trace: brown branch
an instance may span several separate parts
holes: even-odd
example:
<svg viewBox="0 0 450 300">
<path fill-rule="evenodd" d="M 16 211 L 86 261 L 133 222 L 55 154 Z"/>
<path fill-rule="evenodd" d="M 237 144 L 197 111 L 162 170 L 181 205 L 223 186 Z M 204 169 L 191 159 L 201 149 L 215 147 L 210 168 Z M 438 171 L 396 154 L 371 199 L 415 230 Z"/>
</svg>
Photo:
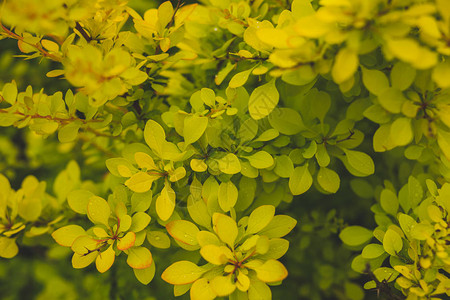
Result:
<svg viewBox="0 0 450 300">
<path fill-rule="evenodd" d="M 58 122 L 62 125 L 76 121 L 80 121 L 84 124 L 92 123 L 103 122 L 103 120 L 87 120 L 74 117 L 67 118 L 63 118 L 53 117 L 49 115 L 45 116 L 42 116 L 37 114 L 31 115 L 27 115 L 24 113 L 17 111 L 13 112 L 13 114 L 19 115 L 25 117 L 30 117 L 33 119 L 46 119 L 52 121 Z M 5 114 L 11 113 L 6 109 L 0 109 L 0 113 L 7 113 Z M 4 100 L 2 99 L 0 99 L 0 100 Z"/>
<path fill-rule="evenodd" d="M 78 31 L 88 43 L 92 40 L 92 39 L 88 33 L 86 31 L 81 25 L 79 22 L 76 22 L 75 30 L 76 28 Z"/>
<path fill-rule="evenodd" d="M 41 53 L 43 57 L 46 57 L 50 59 L 59 62 L 63 61 L 62 60 L 62 58 L 53 54 L 50 53 L 45 50 L 40 43 L 38 43 L 34 44 L 26 41 L 23 36 L 18 35 L 7 28 L 0 22 L 0 26 L 1 28 L 9 38 L 12 38 L 22 42 L 31 46 L 35 48 Z"/>
<path fill-rule="evenodd" d="M 171 19 L 167 25 L 166 24 L 166 28 L 168 28 L 172 27 L 172 24 L 173 26 L 175 20 L 175 16 L 177 12 L 184 4 L 185 3 L 181 3 L 181 0 L 178 0 Z"/>
</svg>

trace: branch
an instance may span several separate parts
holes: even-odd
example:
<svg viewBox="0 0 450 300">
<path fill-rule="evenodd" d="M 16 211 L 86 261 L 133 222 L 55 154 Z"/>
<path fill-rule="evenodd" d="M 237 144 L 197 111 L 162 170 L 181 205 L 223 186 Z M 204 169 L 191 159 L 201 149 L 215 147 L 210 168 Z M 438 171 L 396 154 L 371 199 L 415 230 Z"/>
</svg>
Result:
<svg viewBox="0 0 450 300">
<path fill-rule="evenodd" d="M 26 41 L 22 36 L 18 35 L 7 28 L 0 22 L 0 26 L 4 33 L 7 37 L 15 39 L 29 45 L 33 47 L 39 52 L 40 52 L 42 56 L 58 62 L 62 62 L 62 58 L 53 54 L 50 53 L 45 50 L 40 43 L 38 43 L 34 44 Z"/>
</svg>

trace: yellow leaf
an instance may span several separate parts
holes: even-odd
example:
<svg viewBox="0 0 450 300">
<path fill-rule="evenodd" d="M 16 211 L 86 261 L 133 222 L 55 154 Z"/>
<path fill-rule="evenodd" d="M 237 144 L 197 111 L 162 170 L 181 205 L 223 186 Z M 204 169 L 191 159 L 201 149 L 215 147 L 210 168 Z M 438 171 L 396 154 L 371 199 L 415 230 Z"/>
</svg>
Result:
<svg viewBox="0 0 450 300">
<path fill-rule="evenodd" d="M 241 272 L 241 270 L 238 270 L 237 280 L 236 283 L 236 287 L 240 290 L 244 292 L 248 291 L 250 285 L 250 281 L 249 277 Z"/>
<path fill-rule="evenodd" d="M 232 153 L 228 153 L 223 157 L 219 159 L 217 159 L 218 165 L 220 171 L 226 174 L 236 174 L 240 172 L 241 170 L 241 165 L 239 160 L 236 155 Z"/>
<path fill-rule="evenodd" d="M 87 207 L 87 214 L 89 218 L 93 223 L 98 224 L 102 224 L 108 227 L 109 227 L 108 221 L 110 216 L 111 212 L 109 205 L 103 198 L 97 196 L 93 196 L 89 199 Z"/>
<path fill-rule="evenodd" d="M 155 121 L 151 120 L 149 120 L 146 124 L 145 128 L 144 129 L 144 138 L 147 144 L 153 151 L 158 157 L 162 157 L 164 148 L 164 145 L 166 141 L 165 139 L 166 137 L 165 132 L 163 128 L 160 124 Z"/>
<path fill-rule="evenodd" d="M 229 260 L 223 251 L 221 246 L 211 244 L 203 246 L 200 250 L 200 253 L 205 260 L 212 264 L 217 265 L 221 265 L 225 264 Z"/>
<path fill-rule="evenodd" d="M 169 266 L 166 270 L 162 273 L 161 278 L 165 281 L 171 284 L 177 285 L 188 284 L 193 282 L 200 278 L 205 271 L 205 270 L 193 263 L 189 261 L 178 261 Z"/>
<path fill-rule="evenodd" d="M 152 157 L 146 153 L 142 152 L 136 152 L 134 156 L 136 162 L 139 167 L 140 168 L 144 168 L 148 170 L 154 170 L 158 169 Z"/>
<path fill-rule="evenodd" d="M 359 64 L 359 59 L 357 53 L 353 50 L 349 48 L 343 48 L 337 53 L 333 67 L 331 73 L 334 81 L 338 84 L 343 83 L 348 80 L 353 76 L 357 69 Z"/>
<path fill-rule="evenodd" d="M 41 39 L 41 45 L 47 50 L 51 52 L 57 52 L 59 51 L 59 47 L 58 44 L 50 40 L 43 39 L 42 41 Z"/>
<path fill-rule="evenodd" d="M 151 175 L 145 172 L 138 172 L 125 181 L 125 185 L 133 191 L 137 193 L 143 193 L 148 191 L 151 189 L 153 181 L 161 177 L 158 175 Z"/>
<path fill-rule="evenodd" d="M 195 281 L 190 290 L 190 299 L 193 300 L 211 300 L 216 298 L 216 296 L 211 287 L 207 279 L 206 278 L 202 278 L 196 281 Z"/>
<path fill-rule="evenodd" d="M 170 174 L 169 179 L 169 181 L 174 182 L 175 182 L 185 177 L 186 175 L 186 171 L 184 167 L 178 167 L 178 168 L 174 170 L 175 171 L 168 173 Z"/>
<path fill-rule="evenodd" d="M 172 17 L 174 13 L 173 7 L 170 1 L 166 1 L 159 6 L 158 11 L 158 19 L 161 26 L 161 28 L 162 28 L 166 27 L 172 18 Z"/>
<path fill-rule="evenodd" d="M 447 60 L 447 61 L 439 63 L 433 70 L 432 76 L 433 80 L 437 83 L 438 86 L 444 89 L 450 87 L 450 61 Z"/>
<path fill-rule="evenodd" d="M 79 237 L 79 236 L 86 235 L 86 234 L 85 230 L 81 227 L 77 225 L 68 225 L 58 229 L 51 234 L 53 238 L 59 245 L 67 247 L 71 247 L 75 239 Z"/>
<path fill-rule="evenodd" d="M 133 232 L 128 232 L 126 235 L 119 239 L 117 246 L 118 249 L 123 251 L 128 249 L 134 246 L 136 238 L 136 234 Z"/>
<path fill-rule="evenodd" d="M 235 291 L 237 285 L 233 284 L 231 277 L 231 274 L 227 276 L 219 276 L 215 277 L 211 280 L 210 285 L 212 289 L 217 296 L 222 297 L 229 295 Z"/>
<path fill-rule="evenodd" d="M 298 20 L 294 27 L 295 31 L 301 36 L 311 38 L 318 38 L 326 35 L 331 28 L 330 24 L 324 22 L 318 19 L 316 15 L 310 15 L 302 18 Z"/>
<path fill-rule="evenodd" d="M 173 238 L 182 243 L 193 246 L 198 245 L 197 236 L 199 230 L 197 226 L 191 222 L 184 220 L 174 220 L 165 225 L 168 232 Z"/>
<path fill-rule="evenodd" d="M 73 257 L 72 255 L 72 264 L 73 268 L 78 269 L 84 268 L 88 266 L 96 259 L 99 254 L 97 251 L 95 251 L 85 255 L 77 253 L 74 253 Z"/>
<path fill-rule="evenodd" d="M 256 31 L 256 33 L 258 38 L 263 42 L 276 48 L 288 48 L 288 41 L 290 37 L 289 36 L 286 31 L 280 29 L 272 28 L 262 28 Z"/>
<path fill-rule="evenodd" d="M 128 248 L 128 253 L 127 264 L 134 269 L 144 269 L 150 267 L 153 261 L 151 251 L 144 247 L 133 247 L 129 249 Z"/>
<path fill-rule="evenodd" d="M 85 236 L 80 236 L 74 240 L 71 247 L 72 251 L 81 255 L 84 255 L 91 251 L 95 251 L 97 248 L 98 244 L 99 244 L 97 240 L 87 235 L 83 235 Z"/>
<path fill-rule="evenodd" d="M 113 246 L 111 245 L 108 249 L 98 255 L 96 259 L 96 266 L 97 270 L 101 273 L 103 273 L 110 269 L 110 268 L 114 262 L 115 258 L 115 251 L 113 250 Z"/>
<path fill-rule="evenodd" d="M 235 220 L 228 216 L 220 213 L 214 213 L 213 218 L 213 228 L 216 233 L 221 240 L 227 244 L 234 250 L 234 245 L 236 238 L 238 234 L 238 230 L 237 225 Z"/>
<path fill-rule="evenodd" d="M 287 270 L 286 269 L 283 264 L 282 265 L 279 261 L 272 259 L 270 259 L 254 269 L 256 271 L 258 279 L 264 282 L 277 282 L 282 280 L 286 278 L 288 274 Z"/>
<path fill-rule="evenodd" d="M 192 159 L 190 162 L 191 169 L 196 172 L 202 172 L 206 171 L 208 167 L 204 161 L 205 160 L 196 159 Z"/>
<path fill-rule="evenodd" d="M 133 175 L 130 169 L 125 165 L 118 165 L 117 168 L 118 173 L 123 177 L 125 177 L 127 178 L 132 176 Z"/>
<path fill-rule="evenodd" d="M 18 247 L 15 241 L 15 238 L 0 237 L 0 257 L 7 258 L 11 258 L 17 255 L 18 253 Z"/>
<path fill-rule="evenodd" d="M 164 221 L 168 220 L 172 214 L 174 210 L 175 206 L 175 200 L 176 196 L 174 190 L 169 186 L 171 185 L 165 185 L 165 186 L 162 190 L 156 201 L 156 211 L 159 218 Z"/>
</svg>

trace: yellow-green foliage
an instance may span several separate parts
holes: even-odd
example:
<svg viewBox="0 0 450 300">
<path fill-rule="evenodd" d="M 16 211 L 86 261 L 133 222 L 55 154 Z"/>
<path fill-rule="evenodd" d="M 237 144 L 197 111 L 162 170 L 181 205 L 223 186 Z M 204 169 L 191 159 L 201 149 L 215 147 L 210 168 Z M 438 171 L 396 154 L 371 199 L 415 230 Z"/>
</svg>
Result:
<svg viewBox="0 0 450 300">
<path fill-rule="evenodd" d="M 165 2 L 160 4 L 121 0 L 4 0 L 0 11 L 1 39 L 15 40 L 22 58 L 53 61 L 46 73 L 51 80 L 62 80 L 71 88 L 48 95 L 40 86 L 19 87 L 11 77 L 0 91 L 0 126 L 32 130 L 23 140 L 28 147 L 23 152 L 29 166 L 9 166 L 11 185 L 20 185 L 19 172 L 46 164 L 38 160 L 54 155 L 53 160 L 68 166 L 63 171 L 42 175 L 54 190 L 46 192 L 46 183 L 30 175 L 23 180 L 20 189 L 14 190 L 5 176 L 0 174 L 0 258 L 20 257 L 20 247 L 41 246 L 56 252 L 57 244 L 71 250 L 73 268 L 80 269 L 94 263 L 101 274 L 111 269 L 124 257 L 140 283 L 149 284 L 156 275 L 172 285 L 175 297 L 188 293 L 191 300 L 205 300 L 223 297 L 235 300 L 273 299 L 271 287 L 290 279 L 288 272 L 301 277 L 295 263 L 316 263 L 305 255 L 314 235 L 330 240 L 338 233 L 344 245 L 325 243 L 316 250 L 326 258 L 342 256 L 333 248 L 340 248 L 349 262 L 342 276 L 329 277 L 340 267 L 323 264 L 313 271 L 320 292 L 294 287 L 293 292 L 279 293 L 288 299 L 320 299 L 320 293 L 331 298 L 361 300 L 365 294 L 353 280 L 360 272 L 371 278 L 364 286 L 393 299 L 437 299 L 450 295 L 450 243 L 449 234 L 450 214 L 450 0 L 204 0 L 199 3 Z M 338 217 L 316 203 L 310 213 L 307 201 L 335 194 L 338 200 L 351 199 Z M 373 204 L 362 224 L 346 226 L 346 211 Z M 371 231 L 367 216 L 374 214 L 377 227 Z M 350 250 L 363 250 L 350 264 Z M 291 242 L 295 249 L 284 259 Z M 303 208 L 308 216 L 302 225 Z M 284 213 L 275 216 L 275 208 Z"/>
</svg>

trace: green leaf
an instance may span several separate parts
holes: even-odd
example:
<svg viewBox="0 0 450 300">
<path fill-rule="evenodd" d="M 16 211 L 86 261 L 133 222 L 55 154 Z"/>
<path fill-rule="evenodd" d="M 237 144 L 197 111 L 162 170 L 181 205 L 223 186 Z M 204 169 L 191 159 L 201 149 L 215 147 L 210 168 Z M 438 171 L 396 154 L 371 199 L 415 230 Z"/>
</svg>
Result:
<svg viewBox="0 0 450 300">
<path fill-rule="evenodd" d="M 17 86 L 15 81 L 14 80 L 10 83 L 6 83 L 3 87 L 2 92 L 2 96 L 5 101 L 10 104 L 13 105 L 16 103 L 16 99 L 18 94 L 18 91 Z"/>
<path fill-rule="evenodd" d="M 138 232 L 145 229 L 150 222 L 151 220 L 151 218 L 147 213 L 143 212 L 136 212 L 132 217 L 132 221 L 131 225 L 128 230 L 130 231 L 137 232 Z"/>
<path fill-rule="evenodd" d="M 363 67 L 362 68 L 362 77 L 365 88 L 366 87 L 368 91 L 375 95 L 378 95 L 382 93 L 385 89 L 389 88 L 389 83 L 388 79 L 384 73 L 378 70 L 370 70 Z"/>
<path fill-rule="evenodd" d="M 401 250 L 403 246 L 402 238 L 401 237 L 396 231 L 392 229 L 388 229 L 385 234 L 383 240 L 383 247 L 385 251 L 389 254 L 393 256 L 397 256 L 397 255 Z"/>
<path fill-rule="evenodd" d="M 317 145 L 317 150 L 315 154 L 316 160 L 320 167 L 327 167 L 329 164 L 331 160 L 331 159 L 325 146 L 324 143 L 320 143 L 322 144 Z"/>
<path fill-rule="evenodd" d="M 202 136 L 206 129 L 208 125 L 208 118 L 206 117 L 202 117 L 195 115 L 190 115 L 184 118 L 184 125 L 183 134 L 185 141 L 186 146 L 195 142 Z"/>
<path fill-rule="evenodd" d="M 205 270 L 202 268 L 189 261 L 178 261 L 169 266 L 162 274 L 161 277 L 163 280 L 171 284 L 177 285 L 186 284 L 192 283 L 201 277 Z"/>
<path fill-rule="evenodd" d="M 235 66 L 231 61 L 228 61 L 226 66 L 218 72 L 216 76 L 215 77 L 215 81 L 216 85 L 220 85 L 231 71 L 232 71 Z"/>
<path fill-rule="evenodd" d="M 385 253 L 383 246 L 379 244 L 367 244 L 362 251 L 362 257 L 366 259 L 373 259 L 378 257 Z"/>
<path fill-rule="evenodd" d="M 392 113 L 400 113 L 403 103 L 408 100 L 403 96 L 403 94 L 399 89 L 393 88 L 387 88 L 382 92 L 378 95 L 378 99 L 382 107 L 388 111 Z"/>
<path fill-rule="evenodd" d="M 170 187 L 171 186 L 166 184 L 162 190 L 161 193 L 156 200 L 156 211 L 159 218 L 164 221 L 168 220 L 171 216 L 174 210 L 175 206 L 175 200 L 176 196 L 174 190 Z"/>
<path fill-rule="evenodd" d="M 156 263 L 152 262 L 151 266 L 147 268 L 141 269 L 133 269 L 135 275 L 139 282 L 143 283 L 142 284 L 146 285 L 151 282 L 151 281 L 154 277 L 155 273 L 155 264 Z"/>
<path fill-rule="evenodd" d="M 133 247 L 129 249 L 128 248 L 128 253 L 127 264 L 134 269 L 144 269 L 150 267 L 153 261 L 151 251 L 144 247 Z"/>
<path fill-rule="evenodd" d="M 408 197 L 410 205 L 412 209 L 416 208 L 422 200 L 423 198 L 423 190 L 422 186 L 418 180 L 415 177 L 411 176 L 408 179 Z"/>
<path fill-rule="evenodd" d="M 250 96 L 248 107 L 250 115 L 253 119 L 258 120 L 263 118 L 269 115 L 274 109 L 277 105 L 279 100 L 279 94 L 275 85 L 275 79 L 272 79 L 271 81 L 265 84 L 254 89 Z"/>
<path fill-rule="evenodd" d="M 220 171 L 226 174 L 236 174 L 240 172 L 241 170 L 241 164 L 238 158 L 235 154 L 231 153 L 227 153 L 223 158 L 217 159 L 218 165 Z"/>
<path fill-rule="evenodd" d="M 292 161 L 289 156 L 285 155 L 282 155 L 275 158 L 275 165 L 274 172 L 279 176 L 283 178 L 289 178 L 292 174 L 294 170 L 294 165 Z"/>
<path fill-rule="evenodd" d="M 211 224 L 211 217 L 208 210 L 207 206 L 205 202 L 201 197 L 197 198 L 191 195 L 189 195 L 187 201 L 187 207 L 189 214 L 193 221 L 197 223 L 197 224 L 207 228 L 210 228 Z"/>
<path fill-rule="evenodd" d="M 135 171 L 136 169 L 129 161 L 123 158 L 113 158 L 106 160 L 106 166 L 112 175 L 120 177 L 123 177 L 121 173 L 120 171 L 119 173 L 119 166 L 123 166 L 121 168 L 125 167 L 129 169 L 131 172 L 131 170 Z"/>
<path fill-rule="evenodd" d="M 400 61 L 396 63 L 395 63 L 392 69 L 390 74 L 392 86 L 393 87 L 401 91 L 403 91 L 410 87 L 411 84 L 413 83 L 416 76 L 416 70 L 410 65 L 406 63 Z"/>
<path fill-rule="evenodd" d="M 231 79 L 229 83 L 229 87 L 231 88 L 235 88 L 239 87 L 243 85 L 247 82 L 248 78 L 251 73 L 253 69 L 253 68 L 246 70 L 238 73 L 234 75 Z"/>
<path fill-rule="evenodd" d="M 269 129 L 265 131 L 256 139 L 253 141 L 258 141 L 263 142 L 272 140 L 279 136 L 279 131 L 275 129 Z"/>
<path fill-rule="evenodd" d="M 399 202 L 397 197 L 395 193 L 388 189 L 384 189 L 381 193 L 380 198 L 380 203 L 382 208 L 385 212 L 394 216 L 396 216 L 399 206 Z"/>
<path fill-rule="evenodd" d="M 275 108 L 270 114 L 268 118 L 270 125 L 278 131 L 283 134 L 290 135 L 294 135 L 298 133 L 306 128 L 300 115 L 298 112 L 290 108 Z"/>
<path fill-rule="evenodd" d="M 271 290 L 265 283 L 259 280 L 251 280 L 251 283 L 249 287 L 248 294 L 248 300 L 270 300 L 272 299 L 272 295 Z"/>
<path fill-rule="evenodd" d="M 374 163 L 371 157 L 365 153 L 357 151 L 345 149 L 343 149 L 346 155 L 346 159 L 349 164 L 349 165 L 362 174 L 362 176 L 367 176 L 373 174 L 375 169 Z"/>
<path fill-rule="evenodd" d="M 202 88 L 200 91 L 200 97 L 203 102 L 204 103 L 208 106 L 210 107 L 214 107 L 216 99 L 215 101 L 216 96 L 214 91 L 212 89 L 206 88 Z"/>
<path fill-rule="evenodd" d="M 149 243 L 153 246 L 157 248 L 164 249 L 169 249 L 171 244 L 169 236 L 165 233 L 161 231 L 148 231 L 146 236 Z"/>
<path fill-rule="evenodd" d="M 131 212 L 143 212 L 147 211 L 151 204 L 152 200 L 152 192 L 151 190 L 145 193 L 134 193 L 131 197 Z"/>
<path fill-rule="evenodd" d="M 311 175 L 308 169 L 308 164 L 298 167 L 295 168 L 293 173 L 289 180 L 289 186 L 290 190 L 293 195 L 299 195 L 307 191 L 311 186 L 313 182 L 312 176 Z"/>
<path fill-rule="evenodd" d="M 417 222 L 410 216 L 406 214 L 402 213 L 400 213 L 398 217 L 399 224 L 401 228 L 407 237 L 410 238 L 411 236 L 411 231 L 414 226 L 417 225 Z"/>
<path fill-rule="evenodd" d="M 172 237 L 178 241 L 187 245 L 195 246 L 198 245 L 197 234 L 199 230 L 197 226 L 191 222 L 184 220 L 174 220 L 165 225 L 168 232 Z"/>
<path fill-rule="evenodd" d="M 144 138 L 149 147 L 150 147 L 157 156 L 162 157 L 163 155 L 165 140 L 166 136 L 164 130 L 160 124 L 155 121 L 151 120 L 150 120 L 146 123 L 144 131 Z"/>
<path fill-rule="evenodd" d="M 111 211 L 109 204 L 102 198 L 97 196 L 93 196 L 89 198 L 87 208 L 87 214 L 89 218 L 93 223 L 98 224 L 102 224 L 106 226 L 106 227 L 110 227 L 109 226 L 108 222 Z"/>
<path fill-rule="evenodd" d="M 340 184 L 340 179 L 338 174 L 334 171 L 330 169 L 326 168 L 320 168 L 318 173 L 317 176 L 317 180 L 320 186 L 327 192 L 331 193 L 335 193 L 338 191 Z"/>
<path fill-rule="evenodd" d="M 372 231 L 360 226 L 351 226 L 344 228 L 339 235 L 340 239 L 347 245 L 352 246 L 359 246 L 365 243 L 370 240 L 373 236 Z"/>
<path fill-rule="evenodd" d="M 413 132 L 410 118 L 401 117 L 401 118 L 396 119 L 392 124 L 390 130 L 390 137 L 393 142 L 398 146 L 403 146 L 408 144 L 412 141 L 413 137 Z"/>
<path fill-rule="evenodd" d="M 74 141 L 76 138 L 78 134 L 78 132 L 81 126 L 81 124 L 77 122 L 72 122 L 60 128 L 58 132 L 58 138 L 61 143 L 65 143 Z"/>
<path fill-rule="evenodd" d="M 233 208 L 237 201 L 238 197 L 238 190 L 234 184 L 230 181 L 226 182 L 224 182 L 219 185 L 218 196 L 218 198 L 219 204 L 222 210 L 226 212 L 230 211 L 231 208 Z"/>
<path fill-rule="evenodd" d="M 52 235 L 53 239 L 60 245 L 66 247 L 71 247 L 76 238 L 80 237 L 78 236 L 86 235 L 86 231 L 81 227 L 77 225 L 68 225 L 63 227 L 62 227 L 53 232 Z"/>
<path fill-rule="evenodd" d="M 258 131 L 258 122 L 251 118 L 249 118 L 242 123 L 238 131 L 238 135 L 241 144 L 248 141 L 253 140 L 256 135 Z"/>
<path fill-rule="evenodd" d="M 265 151 L 259 151 L 250 156 L 246 156 L 245 158 L 247 158 L 252 166 L 258 169 L 263 169 L 268 168 L 272 166 L 274 162 L 273 158 L 270 154 Z"/>
<path fill-rule="evenodd" d="M 260 231 L 260 235 L 264 235 L 270 238 L 278 238 L 282 237 L 286 235 L 296 226 L 297 222 L 295 219 L 289 216 L 285 215 L 275 215 L 268 225 L 264 227 L 264 229 Z"/>
<path fill-rule="evenodd" d="M 246 234 L 253 234 L 257 233 L 262 230 L 273 220 L 275 213 L 275 207 L 271 205 L 263 205 L 253 210 L 253 211 L 250 215 L 248 220 Z"/>
</svg>

